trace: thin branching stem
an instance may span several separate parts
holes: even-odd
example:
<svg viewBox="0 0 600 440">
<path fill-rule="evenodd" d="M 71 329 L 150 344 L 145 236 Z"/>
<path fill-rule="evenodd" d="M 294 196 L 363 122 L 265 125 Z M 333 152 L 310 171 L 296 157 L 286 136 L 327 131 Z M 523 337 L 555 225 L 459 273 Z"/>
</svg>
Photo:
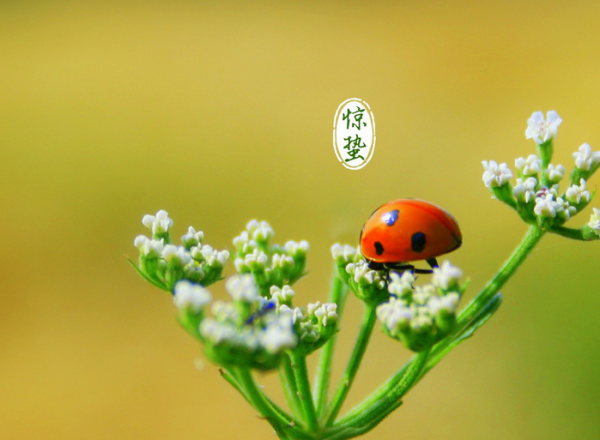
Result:
<svg viewBox="0 0 600 440">
<path fill-rule="evenodd" d="M 322 418 L 326 409 L 331 373 L 332 361 L 337 335 L 334 335 L 325 345 L 321 351 L 316 373 L 313 393 L 317 415 L 320 420 Z M 338 326 L 339 326 L 342 318 L 344 307 L 348 294 L 348 290 L 342 279 L 339 277 L 337 267 L 334 272 L 329 298 L 329 302 L 337 304 Z"/>
<path fill-rule="evenodd" d="M 346 368 L 341 378 L 331 402 L 326 419 L 326 426 L 331 426 L 335 420 L 343 404 L 353 382 L 360 365 L 365 352 L 376 321 L 376 303 L 366 303 L 362 322 L 356 343 Z"/>
<path fill-rule="evenodd" d="M 309 431 L 314 433 L 318 431 L 319 427 L 309 381 L 308 372 L 306 362 L 306 356 L 300 353 L 292 352 L 291 355 L 293 369 L 295 374 L 296 382 L 298 389 L 298 394 L 303 412 L 304 418 Z"/>
</svg>

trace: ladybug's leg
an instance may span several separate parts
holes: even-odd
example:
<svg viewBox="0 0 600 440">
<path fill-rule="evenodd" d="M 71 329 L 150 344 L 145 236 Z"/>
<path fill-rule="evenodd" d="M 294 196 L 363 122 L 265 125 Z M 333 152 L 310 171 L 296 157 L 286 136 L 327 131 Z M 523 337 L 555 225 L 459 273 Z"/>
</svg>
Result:
<svg viewBox="0 0 600 440">
<path fill-rule="evenodd" d="M 431 274 L 434 272 L 430 269 L 417 269 L 415 268 L 413 272 L 417 274 Z"/>
<path fill-rule="evenodd" d="M 380 270 L 384 269 L 384 264 L 368 260 L 367 261 L 366 259 L 368 268 L 372 270 Z"/>
<path fill-rule="evenodd" d="M 400 263 L 394 263 L 390 264 L 383 264 L 383 266 L 386 270 L 401 273 L 405 271 L 414 271 L 415 267 L 413 265 Z"/>
<path fill-rule="evenodd" d="M 431 258 L 426 260 L 428 264 L 429 264 L 431 268 L 438 268 L 439 266 L 437 261 L 436 258 Z"/>
</svg>

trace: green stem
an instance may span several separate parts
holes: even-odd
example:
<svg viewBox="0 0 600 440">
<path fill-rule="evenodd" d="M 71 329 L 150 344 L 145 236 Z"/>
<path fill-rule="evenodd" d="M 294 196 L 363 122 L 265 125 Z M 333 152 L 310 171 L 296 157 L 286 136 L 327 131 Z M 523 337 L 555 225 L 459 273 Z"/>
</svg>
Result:
<svg viewBox="0 0 600 440">
<path fill-rule="evenodd" d="M 574 229 L 561 226 L 555 226 L 550 229 L 550 232 L 572 239 L 577 240 L 584 241 L 588 241 L 599 240 L 600 236 L 595 233 L 590 227 L 586 228 L 586 227 L 579 229 Z"/>
<path fill-rule="evenodd" d="M 293 369 L 291 364 L 290 357 L 287 353 L 284 353 L 281 365 L 280 364 L 279 371 L 280 375 L 286 398 L 287 402 L 291 409 L 296 418 L 303 418 L 303 415 L 297 387 Z"/>
<path fill-rule="evenodd" d="M 453 339 L 457 334 L 461 333 L 464 329 L 487 305 L 501 288 L 515 272 L 518 268 L 526 259 L 545 233 L 536 226 L 531 226 L 520 244 L 515 250 L 502 267 L 480 292 L 458 316 L 456 330 L 454 330 L 452 336 L 447 337 L 435 347 L 440 346 L 448 341 Z"/>
<path fill-rule="evenodd" d="M 268 421 L 276 432 L 280 439 L 288 440 L 286 439 L 311 440 L 311 436 L 303 432 L 300 428 L 296 426 L 293 420 L 264 395 L 256 383 L 250 370 L 246 368 L 239 368 L 235 376 L 241 386 L 245 391 L 245 397 L 258 412 L 263 417 Z"/>
<path fill-rule="evenodd" d="M 549 182 L 548 178 L 547 169 L 551 161 L 553 153 L 553 139 L 551 139 L 544 143 L 537 145 L 537 149 L 538 155 L 542 162 L 541 179 L 541 186 L 549 186 Z"/>
<path fill-rule="evenodd" d="M 370 303 L 366 303 L 363 319 L 356 343 L 348 364 L 341 378 L 330 405 L 328 414 L 326 418 L 326 426 L 331 426 L 335 420 L 343 404 L 353 382 L 365 352 L 376 321 L 376 304 Z"/>
<path fill-rule="evenodd" d="M 291 355 L 296 382 L 298 389 L 298 394 L 304 415 L 304 419 L 307 425 L 309 432 L 315 433 L 319 430 L 319 426 L 311 392 L 306 363 L 306 357 L 303 355 L 298 353 L 292 352 Z"/>
<path fill-rule="evenodd" d="M 224 368 L 219 368 L 218 371 L 221 376 L 231 385 L 250 403 L 251 403 L 247 394 L 245 390 L 239 383 L 235 377 L 233 372 L 228 369 Z"/>
<path fill-rule="evenodd" d="M 535 246 L 543 236 L 545 232 L 535 226 L 531 226 L 521 243 L 505 263 L 497 274 L 492 279 L 460 314 L 457 320 L 456 330 L 432 349 L 430 355 L 424 353 L 418 354 L 372 394 L 335 425 L 342 427 L 347 424 L 356 424 L 361 419 L 361 414 L 367 414 L 376 413 L 380 415 L 386 415 L 394 409 L 390 406 L 381 409 L 381 402 L 389 396 L 402 396 L 423 377 L 426 372 L 430 370 L 427 359 L 431 359 L 434 364 L 440 360 L 442 355 L 448 353 L 446 349 L 456 341 L 469 327 L 473 320 L 481 316 L 499 290 L 515 272 L 531 252 Z"/>
<path fill-rule="evenodd" d="M 449 340 L 449 343 L 441 345 L 434 350 L 429 358 L 427 365 L 421 372 L 421 376 L 423 376 L 448 354 L 452 350 L 461 343 L 468 337 L 472 336 L 474 332 L 486 322 L 498 309 L 502 301 L 502 294 L 498 292 L 490 301 L 471 322 L 468 326 L 463 328 L 461 332 Z"/>
<path fill-rule="evenodd" d="M 320 353 L 320 358 L 315 377 L 315 382 L 313 392 L 317 415 L 319 419 L 323 417 L 326 408 L 331 374 L 331 368 L 334 349 L 337 335 L 334 335 L 324 346 Z M 341 321 L 343 311 L 348 291 L 347 287 L 339 276 L 336 268 L 334 272 L 329 298 L 329 302 L 337 304 L 338 326 Z"/>
<path fill-rule="evenodd" d="M 414 356 L 412 360 L 387 382 L 368 398 L 352 410 L 345 416 L 336 423 L 336 426 L 343 427 L 351 427 L 355 429 L 360 429 L 361 427 L 378 423 L 382 420 L 399 406 L 400 400 L 417 382 L 421 376 L 421 372 L 425 366 L 429 355 L 429 351 L 424 351 Z"/>
<path fill-rule="evenodd" d="M 327 440 L 344 440 L 362 435 L 374 429 L 388 414 L 382 416 L 378 415 L 373 420 L 358 427 L 346 426 L 342 428 L 334 427 L 324 433 Z M 389 412 L 392 412 L 402 405 L 403 401 L 399 400 L 393 404 L 393 406 Z"/>
</svg>

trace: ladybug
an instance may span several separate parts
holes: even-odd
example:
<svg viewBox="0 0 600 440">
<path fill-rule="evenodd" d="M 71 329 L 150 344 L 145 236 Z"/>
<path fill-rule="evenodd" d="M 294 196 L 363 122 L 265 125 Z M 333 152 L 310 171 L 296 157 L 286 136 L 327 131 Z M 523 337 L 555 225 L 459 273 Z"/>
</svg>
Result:
<svg viewBox="0 0 600 440">
<path fill-rule="evenodd" d="M 432 268 L 438 267 L 436 257 L 451 252 L 462 245 L 462 235 L 456 221 L 452 215 L 442 208 L 432 203 L 423 200 L 413 199 L 398 199 L 384 204 L 374 211 L 365 223 L 361 231 L 359 240 L 361 252 L 371 269 L 411 270 L 417 273 L 433 273 L 428 269 L 415 269 L 411 262 L 425 259 Z"/>
</svg>

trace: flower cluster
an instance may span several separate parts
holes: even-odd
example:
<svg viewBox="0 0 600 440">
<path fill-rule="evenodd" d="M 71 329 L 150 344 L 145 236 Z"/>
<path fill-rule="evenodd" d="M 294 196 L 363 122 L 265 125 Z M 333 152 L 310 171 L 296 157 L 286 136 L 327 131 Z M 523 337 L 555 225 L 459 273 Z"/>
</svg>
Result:
<svg viewBox="0 0 600 440">
<path fill-rule="evenodd" d="M 415 278 L 412 272 L 406 271 L 401 274 L 390 272 L 390 281 L 387 286 L 390 297 L 388 301 L 377 306 L 377 317 L 387 335 L 402 342 L 410 349 L 414 351 L 423 351 L 442 339 L 453 329 L 456 321 L 456 311 L 460 300 L 466 286 L 459 283 L 462 272 L 445 260 L 439 268 L 435 268 L 431 284 L 415 286 Z"/>
<path fill-rule="evenodd" d="M 275 244 L 270 244 L 270 240 L 274 235 L 274 231 L 266 221 L 251 220 L 247 225 L 245 230 L 232 241 L 236 249 L 234 262 L 237 271 L 242 274 L 252 274 L 262 296 L 267 297 L 271 286 L 278 286 L 291 285 L 304 275 L 307 254 L 309 247 L 308 241 L 288 241 L 282 246 Z"/>
<path fill-rule="evenodd" d="M 360 253 L 358 249 L 348 245 L 334 244 L 331 249 L 332 255 L 338 268 L 339 275 L 357 296 L 364 301 L 379 303 L 386 300 L 389 295 L 386 289 L 386 271 L 370 269 L 367 263 Z"/>
<path fill-rule="evenodd" d="M 211 302 L 211 296 L 207 289 L 185 280 L 176 283 L 174 291 L 174 302 L 180 310 L 179 320 L 185 328 L 203 342 L 205 352 L 208 358 L 223 366 L 243 366 L 264 370 L 275 368 L 279 364 L 283 351 L 297 347 L 298 338 L 294 330 L 292 315 L 276 313 L 258 293 L 257 289 L 250 276 L 235 275 L 227 280 L 226 287 L 232 302 L 217 301 Z"/>
<path fill-rule="evenodd" d="M 173 220 L 169 218 L 167 211 L 161 210 L 154 216 L 146 214 L 141 221 L 151 232 L 151 238 L 141 234 L 135 238 L 134 245 L 139 249 L 139 260 L 136 268 L 143 277 L 160 288 L 172 292 L 176 283 L 181 280 L 186 280 L 207 286 L 222 278 L 223 269 L 229 257 L 229 252 L 225 250 L 218 251 L 207 245 L 203 245 L 204 234 L 190 226 L 186 234 L 181 237 L 181 246 L 171 244 L 170 230 L 173 225 Z"/>
<path fill-rule="evenodd" d="M 587 189 L 587 181 L 600 166 L 600 152 L 593 152 L 589 144 L 583 144 L 573 155 L 575 165 L 570 175 L 570 183 L 563 192 L 559 184 L 568 171 L 562 164 L 555 165 L 551 163 L 554 139 L 562 120 L 555 111 L 549 111 L 546 119 L 541 112 L 535 112 L 528 121 L 526 137 L 534 140 L 537 145 L 537 153 L 515 159 L 516 183 L 512 184 L 513 172 L 506 163 L 499 164 L 494 161 L 483 161 L 483 182 L 492 192 L 494 197 L 514 208 L 526 223 L 536 224 L 545 230 L 557 232 L 565 222 L 582 210 L 590 203 L 594 194 Z M 597 238 L 600 233 L 592 218 L 589 223 L 578 231 L 580 236 L 589 239 Z"/>
<path fill-rule="evenodd" d="M 307 309 L 292 306 L 292 300 L 296 293 L 287 284 L 281 288 L 272 285 L 269 298 L 262 297 L 250 274 L 232 276 L 226 280 L 225 287 L 231 298 L 231 302 L 219 301 L 211 302 L 212 295 L 203 287 L 185 280 L 178 282 L 174 290 L 174 302 L 180 310 L 180 321 L 184 327 L 204 344 L 204 350 L 208 358 L 214 362 L 223 366 L 246 367 L 267 370 L 277 367 L 285 350 L 297 350 L 306 355 L 319 348 L 332 336 L 337 332 L 337 304 L 309 304 Z M 210 315 L 206 313 L 210 303 Z"/>
<path fill-rule="evenodd" d="M 141 254 L 136 269 L 146 280 L 174 294 L 174 302 L 180 310 L 179 321 L 188 331 L 203 343 L 207 357 L 220 365 L 248 367 L 264 370 L 275 368 L 279 364 L 283 351 L 296 350 L 306 355 L 319 348 L 338 331 L 337 305 L 333 303 L 310 303 L 307 308 L 294 307 L 293 300 L 295 294 L 290 285 L 304 274 L 309 243 L 289 241 L 283 246 L 269 243 L 275 232 L 267 222 L 250 221 L 242 234 L 234 239 L 236 269 L 241 273 L 227 279 L 225 287 L 231 298 L 230 302 L 212 301 L 212 296 L 206 287 L 222 278 L 223 268 L 229 256 L 228 250 L 218 251 L 202 243 L 205 234 L 190 227 L 178 246 L 171 244 L 170 230 L 174 224 L 165 211 L 159 211 L 155 216 L 145 215 L 142 223 L 151 230 L 152 237 L 140 235 L 133 241 Z"/>
</svg>

